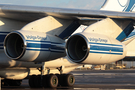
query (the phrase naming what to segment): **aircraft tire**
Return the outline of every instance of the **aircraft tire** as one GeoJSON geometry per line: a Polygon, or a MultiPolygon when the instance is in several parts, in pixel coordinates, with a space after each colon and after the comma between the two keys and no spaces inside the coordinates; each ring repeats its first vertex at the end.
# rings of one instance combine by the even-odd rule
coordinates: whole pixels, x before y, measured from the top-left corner
{"type": "Polygon", "coordinates": [[[75,78],[74,78],[73,74],[62,74],[58,75],[60,74],[53,75],[55,74],[52,74],[48,75],[43,75],[41,79],[41,75],[35,76],[37,75],[34,75],[30,76],[29,81],[29,86],[32,88],[43,88],[41,87],[48,88],[57,88],[59,84],[59,86],[65,86],[72,87],[73,86],[75,82],[75,78]]]}
{"type": "Polygon", "coordinates": [[[22,80],[12,80],[6,79],[2,82],[4,82],[4,86],[20,86],[22,82],[22,80]]]}
{"type": "Polygon", "coordinates": [[[34,84],[36,88],[41,88],[42,86],[41,75],[37,75],[34,80],[34,84]]]}
{"type": "Polygon", "coordinates": [[[22,80],[12,80],[12,86],[21,86],[22,80]]]}
{"type": "Polygon", "coordinates": [[[36,88],[34,81],[35,82],[36,75],[33,75],[29,77],[29,86],[32,88],[36,88]]]}
{"type": "Polygon", "coordinates": [[[58,84],[58,77],[56,75],[52,74],[50,74],[47,81],[48,82],[48,86],[51,88],[57,88],[58,84]]]}
{"type": "Polygon", "coordinates": [[[46,88],[48,87],[47,83],[48,77],[50,75],[43,75],[42,78],[42,85],[45,89],[46,88]]]}
{"type": "Polygon", "coordinates": [[[61,86],[65,86],[64,82],[64,78],[66,74],[60,74],[58,78],[59,80],[59,85],[61,86]]]}
{"type": "Polygon", "coordinates": [[[2,84],[4,85],[2,86],[10,86],[10,84],[8,83],[10,83],[8,79],[4,79],[2,84]]]}
{"type": "Polygon", "coordinates": [[[61,80],[60,75],[61,74],[54,74],[57,76],[58,80],[58,87],[62,85],[61,84],[60,82],[61,82],[60,78],[61,80]]]}
{"type": "Polygon", "coordinates": [[[64,80],[63,84],[64,82],[64,86],[72,87],[74,85],[75,81],[75,76],[74,78],[73,74],[67,74],[66,76],[65,74],[64,80]]]}

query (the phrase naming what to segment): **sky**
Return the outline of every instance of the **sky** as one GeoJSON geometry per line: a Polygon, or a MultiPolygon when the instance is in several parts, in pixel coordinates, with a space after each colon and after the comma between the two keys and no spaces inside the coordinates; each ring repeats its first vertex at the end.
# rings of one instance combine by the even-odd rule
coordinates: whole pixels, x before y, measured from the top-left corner
{"type": "Polygon", "coordinates": [[[22,5],[35,6],[50,7],[65,8],[69,8],[84,9],[88,9],[99,10],[105,1],[106,0],[0,0],[0,4],[7,4],[18,5],[22,5]]]}

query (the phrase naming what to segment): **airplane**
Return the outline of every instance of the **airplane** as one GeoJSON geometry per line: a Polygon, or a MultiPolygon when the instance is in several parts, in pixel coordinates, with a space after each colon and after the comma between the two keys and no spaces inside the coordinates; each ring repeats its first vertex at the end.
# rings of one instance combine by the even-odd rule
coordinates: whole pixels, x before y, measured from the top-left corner
{"type": "Polygon", "coordinates": [[[105,64],[117,61],[122,59],[126,57],[134,57],[134,46],[131,47],[130,44],[134,45],[134,37],[125,40],[129,35],[134,30],[135,10],[134,6],[135,2],[134,0],[106,0],[104,4],[100,10],[71,9],[61,8],[44,7],[28,6],[12,5],[0,4],[0,76],[3,81],[3,85],[20,86],[23,79],[28,78],[29,80],[29,87],[34,88],[45,87],[56,88],[59,86],[67,86],[72,87],[75,82],[75,78],[73,75],[68,73],[73,70],[77,67],[83,64],[91,64],[95,65],[99,64],[105,64]],[[80,33],[73,34],[80,25],[87,25],[88,27],[80,33]]]}

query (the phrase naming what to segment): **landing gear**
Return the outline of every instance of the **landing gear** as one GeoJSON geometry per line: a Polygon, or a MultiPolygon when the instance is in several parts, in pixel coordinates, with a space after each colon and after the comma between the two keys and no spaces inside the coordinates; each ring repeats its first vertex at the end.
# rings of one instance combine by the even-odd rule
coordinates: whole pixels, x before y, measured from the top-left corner
{"type": "Polygon", "coordinates": [[[6,79],[2,81],[2,86],[20,86],[22,82],[22,80],[12,80],[6,79]]]}
{"type": "Polygon", "coordinates": [[[29,81],[29,86],[32,88],[42,88],[40,87],[49,88],[57,88],[59,86],[65,86],[72,87],[74,84],[75,83],[75,79],[73,75],[71,74],[62,74],[58,75],[60,74],[53,75],[55,74],[51,74],[47,75],[39,76],[34,75],[30,76],[29,81]]]}
{"type": "Polygon", "coordinates": [[[47,69],[47,75],[44,75],[45,70],[45,66],[43,66],[40,68],[37,69],[41,72],[41,75],[36,76],[38,75],[33,75],[29,77],[29,86],[32,88],[43,88],[41,87],[48,88],[57,88],[59,86],[65,86],[72,87],[74,85],[75,81],[75,79],[73,75],[71,74],[62,74],[65,67],[63,66],[62,66],[56,69],[58,69],[60,73],[61,74],[48,74],[50,73],[50,69],[47,69]]]}
{"type": "Polygon", "coordinates": [[[49,88],[56,88],[58,85],[58,77],[56,75],[52,74],[48,75],[43,75],[41,80],[41,76],[38,76],[34,75],[30,76],[29,81],[29,86],[32,88],[42,88],[40,87],[49,88]]]}
{"type": "Polygon", "coordinates": [[[35,75],[31,75],[33,76],[30,76],[29,81],[29,86],[32,88],[38,88],[38,84],[39,84],[37,80],[39,80],[37,78],[39,77],[35,75]]]}
{"type": "Polygon", "coordinates": [[[36,88],[41,88],[42,86],[42,80],[41,75],[37,75],[35,79],[34,78],[34,83],[36,88]]]}

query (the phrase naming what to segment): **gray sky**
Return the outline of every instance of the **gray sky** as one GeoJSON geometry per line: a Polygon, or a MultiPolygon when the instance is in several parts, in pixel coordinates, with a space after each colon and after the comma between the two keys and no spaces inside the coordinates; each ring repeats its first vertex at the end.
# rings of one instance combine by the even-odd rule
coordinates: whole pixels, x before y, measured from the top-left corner
{"type": "Polygon", "coordinates": [[[105,0],[0,0],[0,4],[7,4],[20,5],[24,5],[37,6],[52,7],[67,8],[71,8],[86,9],[100,9],[103,4],[105,0]]]}

